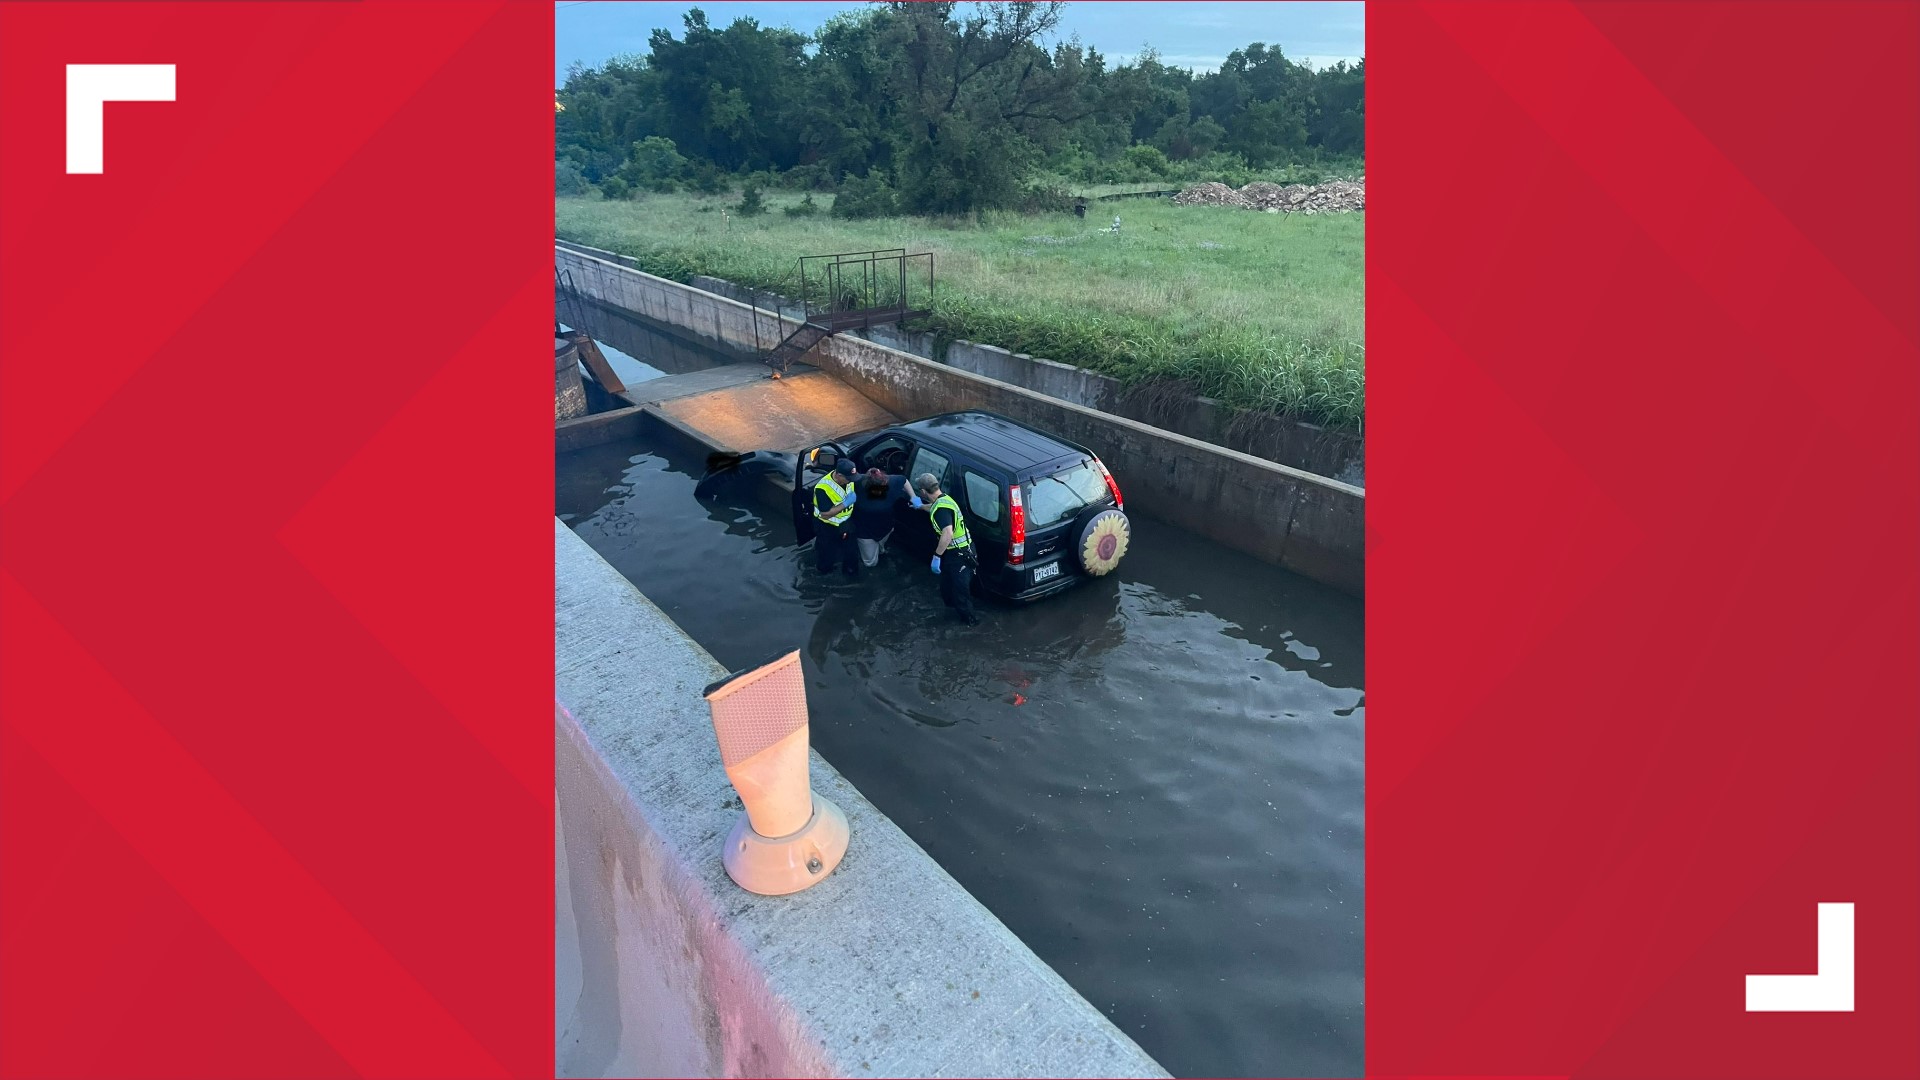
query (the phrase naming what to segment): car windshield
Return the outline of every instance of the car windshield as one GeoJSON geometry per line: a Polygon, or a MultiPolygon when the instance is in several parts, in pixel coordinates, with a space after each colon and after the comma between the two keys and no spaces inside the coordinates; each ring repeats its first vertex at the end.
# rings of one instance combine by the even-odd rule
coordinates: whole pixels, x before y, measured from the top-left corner
{"type": "Polygon", "coordinates": [[[1107,497],[1109,493],[1104,479],[1091,463],[1083,462],[1051,475],[1035,479],[1022,485],[1022,498],[1028,527],[1038,529],[1060,522],[1107,497]]]}

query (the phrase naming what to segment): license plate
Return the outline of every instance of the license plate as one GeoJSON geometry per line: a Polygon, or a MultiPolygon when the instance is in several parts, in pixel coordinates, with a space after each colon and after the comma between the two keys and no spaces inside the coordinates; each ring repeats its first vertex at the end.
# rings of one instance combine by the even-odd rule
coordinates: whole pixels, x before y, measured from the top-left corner
{"type": "Polygon", "coordinates": [[[1038,583],[1058,576],[1061,569],[1060,564],[1057,562],[1035,568],[1033,582],[1038,583]]]}

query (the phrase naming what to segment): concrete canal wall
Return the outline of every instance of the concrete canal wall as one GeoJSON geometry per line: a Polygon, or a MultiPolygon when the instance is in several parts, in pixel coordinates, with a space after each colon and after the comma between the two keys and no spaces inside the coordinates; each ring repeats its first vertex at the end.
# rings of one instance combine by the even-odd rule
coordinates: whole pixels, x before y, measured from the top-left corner
{"type": "Polygon", "coordinates": [[[1199,396],[1127,391],[1119,380],[1084,368],[964,340],[951,341],[941,359],[947,365],[1027,388],[1056,398],[1353,485],[1364,486],[1364,442],[1358,435],[1330,430],[1306,422],[1236,410],[1216,400],[1199,396]]]}
{"type": "MultiPolygon", "coordinates": [[[[906,418],[974,408],[997,412],[1090,447],[1115,469],[1130,511],[1141,512],[1357,595],[1364,592],[1364,491],[1357,487],[933,361],[843,333],[826,340],[809,355],[807,361],[838,376],[883,407],[906,418]]],[[[756,317],[763,342],[777,321],[788,333],[799,322],[585,253],[573,245],[557,245],[556,259],[588,297],[738,347],[754,347],[756,317]]]]}
{"type": "Polygon", "coordinates": [[[1167,1075],[816,754],[811,759],[813,786],[847,812],[853,834],[846,859],[824,882],[791,897],[759,897],[737,889],[722,869],[720,844],[740,811],[723,769],[701,690],[725,670],[568,528],[555,520],[556,817],[556,1076],[1081,1076],[1160,1077],[1167,1075]]]}

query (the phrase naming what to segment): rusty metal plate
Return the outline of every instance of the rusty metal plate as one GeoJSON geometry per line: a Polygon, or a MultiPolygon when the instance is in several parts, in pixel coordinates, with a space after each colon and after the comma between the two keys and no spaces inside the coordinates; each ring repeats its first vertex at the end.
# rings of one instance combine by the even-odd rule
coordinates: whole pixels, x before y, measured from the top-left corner
{"type": "Polygon", "coordinates": [[[896,423],[898,418],[832,375],[815,371],[755,382],[658,403],[651,407],[696,435],[715,450],[739,452],[762,449],[796,451],[831,439],[896,423]]]}

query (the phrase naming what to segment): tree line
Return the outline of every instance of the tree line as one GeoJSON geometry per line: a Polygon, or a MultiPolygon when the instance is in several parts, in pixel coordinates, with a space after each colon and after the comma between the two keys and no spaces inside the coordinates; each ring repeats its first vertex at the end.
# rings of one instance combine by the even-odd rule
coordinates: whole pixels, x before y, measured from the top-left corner
{"type": "Polygon", "coordinates": [[[1064,3],[880,3],[834,17],[813,36],[743,18],[716,30],[697,7],[685,13],[683,33],[654,30],[646,53],[572,69],[557,96],[556,186],[563,193],[597,185],[616,197],[630,189],[726,191],[734,177],[756,174],[755,182],[842,192],[840,201],[873,212],[944,214],[1019,205],[1050,175],[1070,182],[1105,183],[1183,176],[1243,183],[1251,171],[1305,162],[1354,161],[1364,156],[1364,61],[1315,70],[1260,42],[1234,51],[1217,71],[1198,73],[1165,65],[1151,52],[1119,66],[1077,40],[1054,42],[1064,3]]]}

